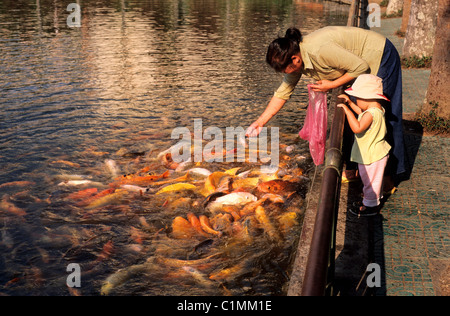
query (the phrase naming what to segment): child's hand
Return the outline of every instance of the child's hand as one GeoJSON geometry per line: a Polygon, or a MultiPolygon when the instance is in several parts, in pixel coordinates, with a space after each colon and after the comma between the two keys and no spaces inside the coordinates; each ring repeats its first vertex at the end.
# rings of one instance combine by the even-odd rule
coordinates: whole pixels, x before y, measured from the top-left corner
{"type": "Polygon", "coordinates": [[[349,99],[348,95],[344,94],[342,94],[337,97],[346,100],[343,102],[347,103],[351,100],[349,99]]]}
{"type": "Polygon", "coordinates": [[[348,107],[344,104],[342,103],[338,103],[340,104],[337,104],[337,107],[343,108],[344,110],[348,107]]]}

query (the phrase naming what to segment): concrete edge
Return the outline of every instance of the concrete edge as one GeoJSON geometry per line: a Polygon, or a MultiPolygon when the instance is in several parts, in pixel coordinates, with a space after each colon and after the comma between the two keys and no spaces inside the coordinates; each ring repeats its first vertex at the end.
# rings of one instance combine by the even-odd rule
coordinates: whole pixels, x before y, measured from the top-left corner
{"type": "MultiPolygon", "coordinates": [[[[314,229],[315,221],[318,205],[318,198],[320,194],[322,179],[322,174],[323,166],[318,166],[317,169],[315,178],[311,189],[307,195],[307,205],[304,216],[301,232],[299,239],[294,262],[290,278],[287,296],[299,296],[301,295],[303,280],[305,273],[310,247],[312,237],[314,229]]],[[[314,171],[311,177],[312,179],[314,176],[314,171]]]]}

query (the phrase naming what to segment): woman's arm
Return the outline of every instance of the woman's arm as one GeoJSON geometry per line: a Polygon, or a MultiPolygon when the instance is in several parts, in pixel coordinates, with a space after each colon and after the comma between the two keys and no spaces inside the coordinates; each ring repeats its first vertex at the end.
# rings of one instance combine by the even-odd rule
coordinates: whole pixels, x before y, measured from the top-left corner
{"type": "Polygon", "coordinates": [[[311,85],[313,91],[317,91],[326,92],[331,89],[333,89],[345,84],[356,78],[352,76],[347,73],[346,73],[334,81],[326,80],[321,80],[317,81],[314,85],[311,85]]]}
{"type": "Polygon", "coordinates": [[[258,135],[261,131],[263,126],[268,123],[271,118],[276,115],[286,102],[286,100],[273,96],[265,110],[260,116],[254,123],[250,125],[246,132],[246,136],[250,137],[254,137],[258,135]]]}

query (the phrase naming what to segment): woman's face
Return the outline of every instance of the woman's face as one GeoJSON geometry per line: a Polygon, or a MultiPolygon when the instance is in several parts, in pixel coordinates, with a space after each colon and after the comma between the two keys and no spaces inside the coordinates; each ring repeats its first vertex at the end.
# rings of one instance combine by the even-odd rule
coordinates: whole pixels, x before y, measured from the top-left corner
{"type": "Polygon", "coordinates": [[[297,55],[293,55],[295,56],[292,56],[292,63],[287,66],[283,73],[287,74],[298,73],[301,71],[303,62],[302,61],[301,57],[297,55]]]}

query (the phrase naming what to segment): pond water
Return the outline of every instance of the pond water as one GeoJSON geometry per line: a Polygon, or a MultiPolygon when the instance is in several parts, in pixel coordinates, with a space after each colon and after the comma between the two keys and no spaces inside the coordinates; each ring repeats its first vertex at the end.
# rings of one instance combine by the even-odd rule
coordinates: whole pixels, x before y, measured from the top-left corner
{"type": "MultiPolygon", "coordinates": [[[[81,7],[81,26],[73,28],[67,27],[68,1],[50,0],[1,0],[0,8],[0,295],[96,295],[103,294],[126,295],[284,295],[289,277],[289,269],[300,228],[303,197],[283,196],[283,205],[269,202],[260,205],[259,216],[245,217],[242,204],[227,216],[210,208],[227,190],[211,198],[204,191],[208,178],[204,175],[186,176],[186,171],[195,167],[216,172],[218,182],[244,180],[244,171],[252,171],[259,183],[270,178],[255,171],[261,164],[244,161],[190,163],[175,171],[159,154],[180,141],[171,137],[174,128],[184,127],[194,133],[194,120],[201,120],[203,129],[216,127],[225,133],[227,127],[247,127],[259,116],[282,79],[265,64],[265,52],[270,41],[294,24],[306,34],[325,25],[346,25],[348,6],[329,2],[246,0],[241,1],[213,0],[116,0],[73,0],[81,7]],[[219,235],[188,232],[186,236],[174,236],[174,222],[184,224],[190,213],[207,216],[216,230],[225,225],[219,235]],[[195,185],[195,190],[183,187],[168,193],[155,194],[163,185],[178,183],[195,185]],[[77,272],[77,265],[81,274],[81,286],[71,288],[66,283],[71,272],[77,272]],[[295,214],[288,231],[279,231],[288,218],[282,214],[295,214]],[[139,182],[136,178],[150,175],[156,179],[139,182]],[[141,192],[130,185],[150,188],[141,192]],[[271,233],[266,227],[276,227],[277,231],[271,233]],[[107,197],[102,200],[97,194],[102,193],[107,197]],[[67,268],[73,262],[76,268],[67,268]]],[[[297,138],[307,103],[307,79],[302,79],[292,99],[268,126],[279,128],[281,163],[286,175],[307,181],[299,175],[312,166],[307,144],[297,138]]],[[[256,193],[256,183],[249,192],[256,193]]]]}

